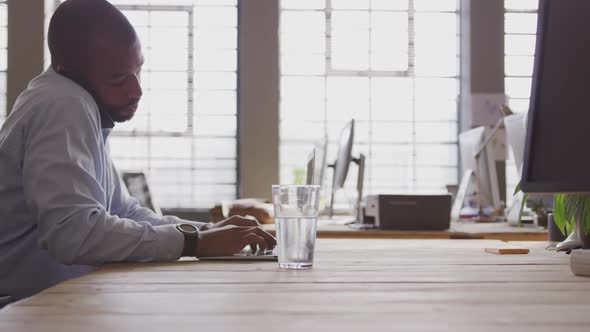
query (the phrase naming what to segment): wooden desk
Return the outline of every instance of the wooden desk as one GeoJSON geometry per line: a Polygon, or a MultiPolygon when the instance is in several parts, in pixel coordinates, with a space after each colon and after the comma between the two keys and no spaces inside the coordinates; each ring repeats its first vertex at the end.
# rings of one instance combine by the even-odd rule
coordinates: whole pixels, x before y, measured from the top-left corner
{"type": "Polygon", "coordinates": [[[485,247],[507,245],[497,240],[415,240],[317,239],[315,268],[303,271],[279,270],[275,262],[249,262],[233,263],[188,261],[156,264],[130,264],[110,265],[84,277],[65,282],[29,299],[0,310],[0,331],[14,332],[27,331],[57,332],[68,331],[256,331],[536,331],[588,331],[590,324],[590,278],[576,277],[569,270],[569,256],[544,249],[543,242],[519,243],[532,249],[529,255],[494,255],[483,252],[485,247]]]}
{"type": "MultiPolygon", "coordinates": [[[[394,239],[495,239],[505,241],[548,241],[548,234],[546,229],[530,226],[517,227],[511,226],[504,222],[492,223],[478,223],[467,221],[452,222],[449,230],[441,231],[415,231],[381,230],[376,229],[364,230],[354,229],[344,225],[332,225],[324,223],[319,223],[317,234],[318,238],[371,238],[394,239]]],[[[274,224],[262,225],[267,231],[274,232],[275,227],[274,224]]]]}

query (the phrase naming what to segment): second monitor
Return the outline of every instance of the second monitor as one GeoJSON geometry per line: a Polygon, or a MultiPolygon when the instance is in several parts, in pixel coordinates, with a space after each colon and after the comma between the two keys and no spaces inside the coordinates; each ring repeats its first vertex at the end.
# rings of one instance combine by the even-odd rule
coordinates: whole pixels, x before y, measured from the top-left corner
{"type": "MultiPolygon", "coordinates": [[[[327,166],[333,169],[333,174],[328,212],[330,218],[334,218],[334,204],[336,191],[342,189],[348,174],[350,162],[357,163],[358,168],[358,172],[356,189],[357,193],[355,205],[355,216],[354,221],[362,224],[363,218],[361,202],[362,202],[364,180],[365,160],[365,155],[361,153],[358,158],[352,157],[352,148],[354,140],[354,118],[344,126],[341,131],[338,143],[337,157],[334,163],[327,166]]],[[[322,185],[326,163],[327,149],[327,137],[315,144],[315,160],[314,164],[315,168],[313,176],[313,183],[322,185]]]]}

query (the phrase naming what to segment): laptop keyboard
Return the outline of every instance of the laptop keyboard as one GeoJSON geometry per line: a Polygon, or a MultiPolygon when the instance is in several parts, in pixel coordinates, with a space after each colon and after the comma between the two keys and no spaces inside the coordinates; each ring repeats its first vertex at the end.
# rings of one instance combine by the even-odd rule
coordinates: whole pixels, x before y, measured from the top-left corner
{"type": "Polygon", "coordinates": [[[250,247],[248,247],[244,249],[240,252],[241,257],[242,256],[275,256],[277,255],[276,250],[276,246],[275,249],[263,249],[259,248],[254,252],[252,252],[250,247]]]}

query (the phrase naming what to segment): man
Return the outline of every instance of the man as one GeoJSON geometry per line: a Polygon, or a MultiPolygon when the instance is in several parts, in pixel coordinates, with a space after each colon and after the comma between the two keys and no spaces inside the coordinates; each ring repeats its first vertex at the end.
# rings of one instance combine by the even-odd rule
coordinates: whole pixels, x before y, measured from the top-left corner
{"type": "Polygon", "coordinates": [[[0,133],[0,298],[8,296],[13,301],[26,297],[66,279],[83,275],[102,263],[117,261],[169,261],[184,256],[198,257],[234,254],[249,245],[270,248],[276,244],[275,239],[261,229],[255,220],[235,217],[213,224],[186,221],[175,217],[157,215],[139,205],[124,189],[110,157],[108,135],[115,123],[130,120],[134,115],[141,97],[140,74],[143,59],[140,42],[134,29],[120,11],[104,0],[66,0],[56,11],[51,19],[48,32],[48,42],[51,55],[51,67],[31,81],[27,89],[18,98],[0,133]]]}

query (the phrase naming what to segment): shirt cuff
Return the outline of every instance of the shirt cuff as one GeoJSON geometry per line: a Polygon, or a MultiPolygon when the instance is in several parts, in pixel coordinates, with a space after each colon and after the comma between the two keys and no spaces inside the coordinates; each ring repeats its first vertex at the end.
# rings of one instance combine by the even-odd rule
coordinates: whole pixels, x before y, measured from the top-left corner
{"type": "Polygon", "coordinates": [[[154,255],[154,261],[172,261],[180,258],[184,247],[184,235],[176,228],[176,224],[156,226],[153,227],[156,233],[157,245],[157,249],[154,255]]]}

